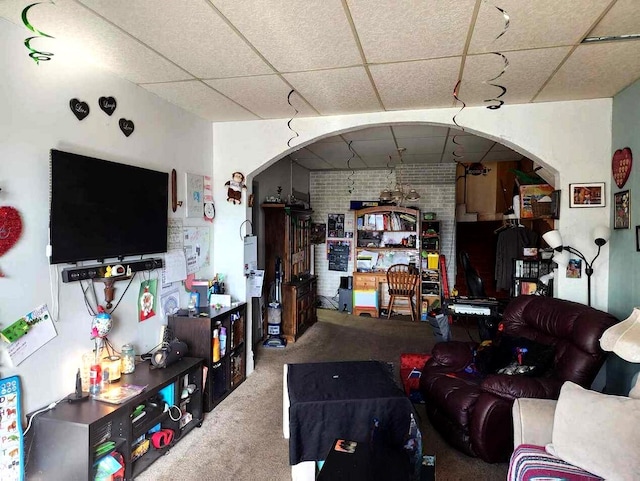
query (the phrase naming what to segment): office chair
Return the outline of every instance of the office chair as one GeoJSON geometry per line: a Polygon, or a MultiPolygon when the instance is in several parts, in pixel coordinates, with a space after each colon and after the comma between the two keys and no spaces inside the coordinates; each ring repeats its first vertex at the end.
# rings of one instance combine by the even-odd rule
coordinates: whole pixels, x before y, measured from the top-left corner
{"type": "Polygon", "coordinates": [[[387,309],[387,317],[389,320],[396,297],[407,298],[409,302],[411,311],[411,315],[413,322],[417,318],[414,305],[413,298],[415,296],[416,286],[419,278],[419,274],[416,268],[407,264],[394,264],[388,268],[387,273],[388,292],[390,297],[387,309]]]}
{"type": "Polygon", "coordinates": [[[483,284],[482,279],[475,268],[471,265],[468,253],[465,251],[459,251],[459,260],[464,272],[469,297],[487,297],[483,284]]]}

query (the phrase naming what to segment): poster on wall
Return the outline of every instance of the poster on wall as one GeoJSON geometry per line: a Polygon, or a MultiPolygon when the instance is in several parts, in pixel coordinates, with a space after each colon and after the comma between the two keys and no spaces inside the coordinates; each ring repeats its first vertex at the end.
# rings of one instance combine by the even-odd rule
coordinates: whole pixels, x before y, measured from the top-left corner
{"type": "Polygon", "coordinates": [[[204,208],[203,198],[204,196],[204,177],[201,175],[186,173],[186,217],[193,218],[201,218],[203,214],[204,208]]]}
{"type": "Polygon", "coordinates": [[[348,266],[350,254],[350,241],[330,241],[327,242],[327,248],[329,265],[328,270],[345,272],[348,270],[348,266]]]}
{"type": "Polygon", "coordinates": [[[157,292],[157,279],[152,279],[148,280],[141,282],[138,301],[139,311],[139,321],[141,322],[155,316],[157,292]]]}
{"type": "Polygon", "coordinates": [[[311,225],[310,242],[313,244],[321,244],[326,242],[326,223],[312,223],[311,225]]]}
{"type": "Polygon", "coordinates": [[[184,233],[184,249],[187,266],[187,273],[192,274],[209,265],[209,227],[185,227],[183,231],[184,233]]]}
{"type": "Polygon", "coordinates": [[[345,230],[345,214],[328,214],[328,238],[343,238],[345,230]]]}

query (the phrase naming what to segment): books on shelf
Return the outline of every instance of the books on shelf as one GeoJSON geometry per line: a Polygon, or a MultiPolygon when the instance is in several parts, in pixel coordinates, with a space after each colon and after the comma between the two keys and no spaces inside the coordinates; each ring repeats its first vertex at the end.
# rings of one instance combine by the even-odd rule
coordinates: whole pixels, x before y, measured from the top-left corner
{"type": "Polygon", "coordinates": [[[365,214],[362,218],[358,218],[357,226],[359,230],[375,230],[382,231],[386,230],[393,231],[416,231],[417,215],[402,213],[390,212],[388,213],[377,213],[365,214]]]}

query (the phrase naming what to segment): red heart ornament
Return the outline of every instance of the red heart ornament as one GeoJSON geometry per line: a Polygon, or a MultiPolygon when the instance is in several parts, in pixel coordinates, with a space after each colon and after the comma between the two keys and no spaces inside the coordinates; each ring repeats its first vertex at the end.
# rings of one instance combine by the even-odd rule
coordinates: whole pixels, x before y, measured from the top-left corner
{"type": "Polygon", "coordinates": [[[618,188],[622,188],[628,180],[632,166],[632,153],[630,148],[626,147],[625,148],[616,150],[612,159],[612,172],[614,180],[618,188]]]}
{"type": "Polygon", "coordinates": [[[0,209],[0,256],[4,255],[16,243],[20,236],[22,231],[22,221],[19,212],[13,207],[2,206],[0,209]]]}

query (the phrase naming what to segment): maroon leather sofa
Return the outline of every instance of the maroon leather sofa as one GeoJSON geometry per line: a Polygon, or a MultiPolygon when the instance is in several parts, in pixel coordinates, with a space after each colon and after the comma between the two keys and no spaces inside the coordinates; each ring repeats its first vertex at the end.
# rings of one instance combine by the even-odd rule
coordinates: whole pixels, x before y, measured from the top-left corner
{"type": "Polygon", "coordinates": [[[472,362],[476,343],[455,341],[438,343],[433,349],[432,356],[425,365],[420,380],[420,390],[426,405],[427,414],[434,428],[452,445],[466,454],[479,457],[488,462],[503,462],[508,460],[513,448],[512,404],[519,397],[557,399],[562,385],[566,381],[572,381],[588,389],[605,361],[606,353],[601,350],[599,340],[603,332],[619,320],[609,314],[584,305],[565,300],[536,296],[521,296],[512,300],[505,309],[501,323],[503,327],[502,335],[526,338],[555,348],[552,368],[543,377],[529,377],[520,375],[490,374],[485,376],[464,371],[472,362]]]}

